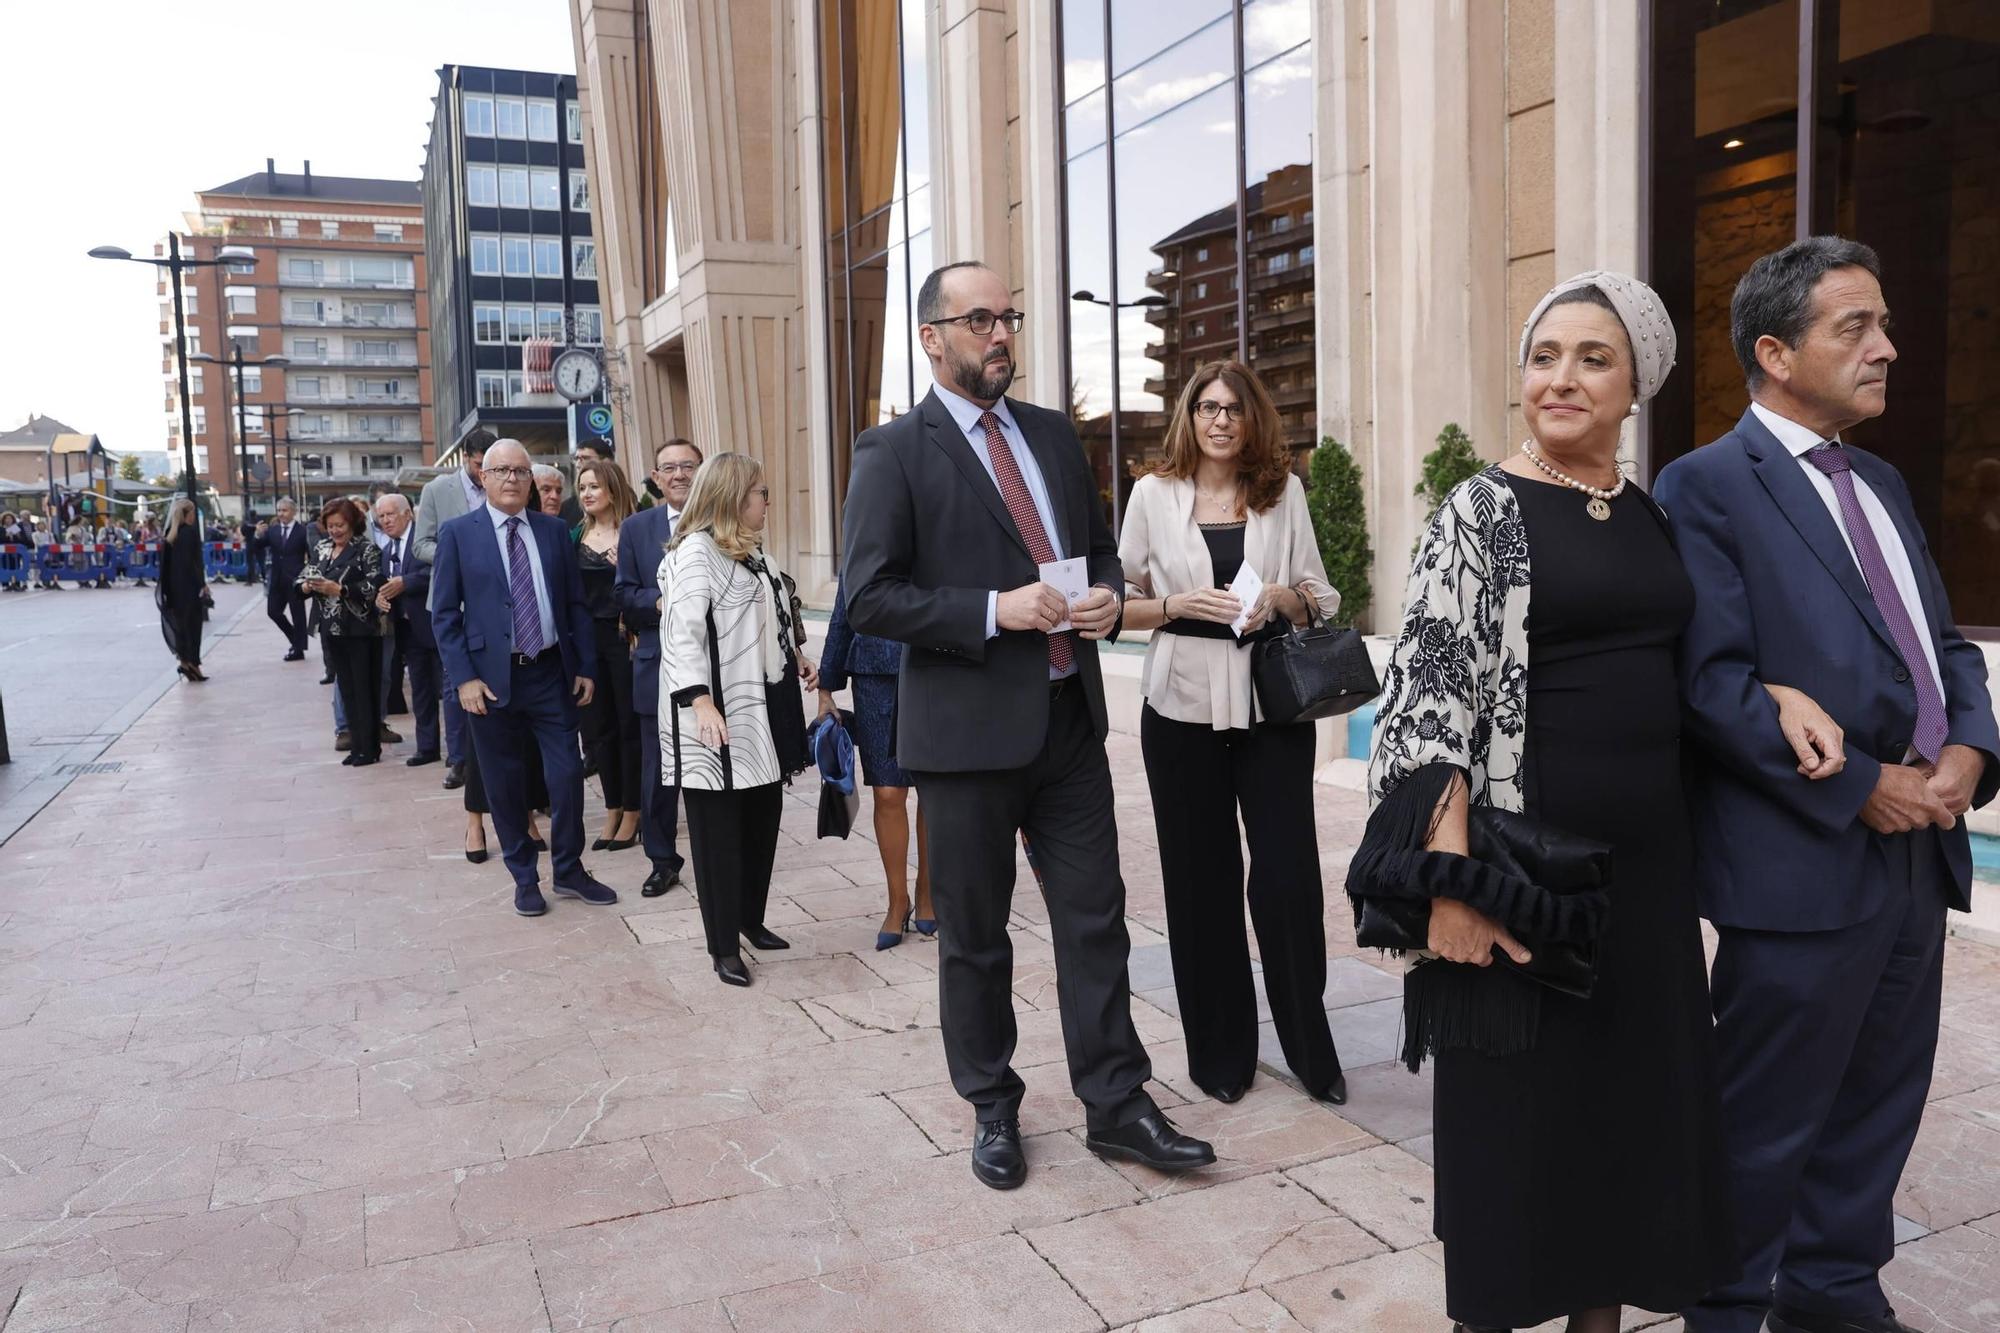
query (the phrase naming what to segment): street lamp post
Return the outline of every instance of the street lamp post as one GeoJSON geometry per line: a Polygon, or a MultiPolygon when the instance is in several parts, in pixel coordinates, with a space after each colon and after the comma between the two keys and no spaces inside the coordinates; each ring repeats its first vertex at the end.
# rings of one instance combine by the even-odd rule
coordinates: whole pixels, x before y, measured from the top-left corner
{"type": "Polygon", "coordinates": [[[271,458],[271,495],[274,503],[281,494],[277,461],[277,451],[282,446],[285,456],[284,489],[282,493],[289,494],[292,480],[291,441],[289,427],[289,419],[303,415],[303,409],[292,407],[273,413],[267,408],[267,432],[270,438],[271,458]],[[287,432],[280,438],[276,428],[279,423],[287,423],[287,432]]]}
{"type": "MultiPolygon", "coordinates": [[[[278,354],[258,359],[245,360],[240,339],[230,337],[231,356],[225,359],[206,353],[195,354],[190,360],[221,365],[233,371],[235,390],[235,406],[241,487],[245,514],[248,514],[253,492],[248,453],[246,397],[242,377],[245,366],[281,368],[288,365],[290,359],[278,354]]],[[[229,380],[226,376],[224,385],[226,412],[229,380]]]]}
{"type": "MultiPolygon", "coordinates": [[[[1120,483],[1121,447],[1119,388],[1119,368],[1114,350],[1112,367],[1112,397],[1110,414],[1110,483],[1111,503],[1110,528],[1115,535],[1120,529],[1122,510],[1120,483]]],[[[1117,301],[1098,297],[1088,290],[1079,290],[1072,294],[1072,301],[1102,305],[1112,310],[1113,346],[1115,350],[1117,310],[1127,308],[1158,308],[1169,304],[1168,297],[1155,293],[1130,301],[1117,301]]]]}
{"type": "Polygon", "coordinates": [[[114,246],[99,246],[88,251],[89,257],[147,264],[167,270],[173,293],[179,392],[181,407],[184,468],[188,479],[187,499],[199,506],[187,361],[185,315],[182,277],[186,270],[199,267],[213,267],[254,260],[254,252],[246,246],[222,246],[213,259],[198,259],[181,255],[178,233],[168,232],[169,255],[164,259],[134,256],[128,250],[114,246]]]}

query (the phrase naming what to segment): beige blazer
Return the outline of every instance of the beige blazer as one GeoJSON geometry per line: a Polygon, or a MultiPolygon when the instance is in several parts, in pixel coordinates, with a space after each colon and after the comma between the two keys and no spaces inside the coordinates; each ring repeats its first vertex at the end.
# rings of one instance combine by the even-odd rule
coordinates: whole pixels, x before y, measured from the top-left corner
{"type": "MultiPolygon", "coordinates": [[[[1251,675],[1251,650],[1229,640],[1201,638],[1157,630],[1152,635],[1143,672],[1143,695],[1156,712],[1172,720],[1212,726],[1215,730],[1246,729],[1258,718],[1251,675]]],[[[1206,540],[1194,518],[1194,482],[1147,474],[1134,485],[1124,514],[1119,550],[1131,597],[1157,598],[1217,586],[1206,540]]],[[[1264,513],[1249,513],[1245,533],[1245,558],[1265,582],[1297,587],[1325,618],[1334,615],[1341,595],[1328,583],[1300,480],[1292,475],[1279,502],[1264,513]]]]}

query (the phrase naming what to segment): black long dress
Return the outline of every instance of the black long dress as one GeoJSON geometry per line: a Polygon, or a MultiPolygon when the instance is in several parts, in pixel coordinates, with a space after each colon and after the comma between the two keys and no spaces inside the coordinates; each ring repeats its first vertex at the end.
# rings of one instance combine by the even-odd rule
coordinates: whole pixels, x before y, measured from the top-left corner
{"type": "Polygon", "coordinates": [[[641,758],[638,718],[634,710],[631,655],[615,593],[616,553],[602,554],[578,539],[577,552],[585,602],[592,618],[598,669],[597,686],[583,716],[585,742],[595,763],[607,809],[638,810],[642,805],[641,758]]]}
{"type": "Polygon", "coordinates": [[[156,596],[164,641],[178,660],[199,667],[201,663],[202,626],[206,613],[200,598],[205,581],[199,531],[194,524],[184,524],[177,532],[173,541],[162,544],[156,596]]]}
{"type": "MultiPolygon", "coordinates": [[[[1557,486],[1509,476],[1527,529],[1531,568],[1525,797],[1529,814],[1613,847],[1611,907],[1594,995],[1587,1002],[1543,991],[1537,1045],[1525,1054],[1501,1057],[1449,1048],[1435,1059],[1436,1234],[1444,1241],[1448,1312],[1455,1321],[1522,1329],[1579,1310],[1622,1304],[1666,1313],[1687,1307],[1728,1271],[1731,1244],[1705,966],[1694,895],[1690,830],[1681,781],[1676,641],[1693,608],[1693,590],[1659,516],[1635,489],[1613,501],[1607,522],[1588,517],[1584,496],[1557,486]]],[[[1494,967],[1489,984],[1531,985],[1494,967]]]]}

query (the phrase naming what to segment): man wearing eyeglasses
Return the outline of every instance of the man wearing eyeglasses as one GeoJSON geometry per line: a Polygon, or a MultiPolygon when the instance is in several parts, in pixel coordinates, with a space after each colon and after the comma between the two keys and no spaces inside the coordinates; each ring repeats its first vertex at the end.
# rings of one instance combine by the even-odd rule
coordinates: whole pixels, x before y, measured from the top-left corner
{"type": "Polygon", "coordinates": [[[928,818],[939,936],[940,1019],[953,1086],[976,1109],[971,1164],[976,1178],[995,1189],[1014,1188],[1026,1177],[1018,1114],[1026,1086],[1010,1065],[1016,1042],[1008,920],[1015,878],[1015,832],[1028,834],[1042,873],[1059,975],[1058,993],[1072,1085],[1087,1111],[1087,1146],[1100,1155],[1175,1171],[1214,1162],[1211,1145],[1179,1134],[1144,1090],[1151,1066],[1130,1017],[1127,935],[1106,738],[1108,723],[1096,643],[1115,632],[1122,613],[1123,574],[1082,446],[1065,415],[1004,397],[1016,371],[1011,347],[1023,321],[1004,278],[983,264],[955,262],[928,275],[918,297],[919,334],[936,383],[918,408],[858,438],[845,513],[844,587],[853,628],[906,645],[899,685],[897,761],[914,774],[928,818]],[[1072,603],[1046,580],[1044,568],[1072,556],[1086,560],[1090,590],[1072,603]]]}
{"type": "Polygon", "coordinates": [[[657,718],[660,668],[660,597],[657,576],[666,545],[691,492],[694,475],[704,458],[700,448],[687,439],[673,438],[659,446],[651,476],[663,503],[637,512],[620,524],[615,592],[625,626],[636,638],[633,660],[633,710],[638,716],[642,758],[641,837],[652,869],[641,890],[643,897],[659,897],[681,881],[684,859],[676,848],[678,788],[662,784],[657,718]]]}

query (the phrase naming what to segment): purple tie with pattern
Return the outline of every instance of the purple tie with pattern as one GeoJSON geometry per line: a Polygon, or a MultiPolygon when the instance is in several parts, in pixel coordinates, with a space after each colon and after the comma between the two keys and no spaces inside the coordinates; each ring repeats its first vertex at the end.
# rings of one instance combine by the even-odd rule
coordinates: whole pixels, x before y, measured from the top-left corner
{"type": "Polygon", "coordinates": [[[540,616],[529,559],[520,532],[523,519],[517,515],[506,519],[509,584],[512,606],[515,652],[533,658],[545,649],[540,626],[540,616]]]}
{"type": "Polygon", "coordinates": [[[1842,522],[1863,575],[1917,693],[1918,715],[1911,745],[1928,763],[1937,763],[1948,734],[1947,713],[1909,609],[1905,606],[1858,496],[1849,458],[1837,442],[1825,442],[1806,452],[1805,459],[1830,479],[1838,500],[1842,522]]]}

